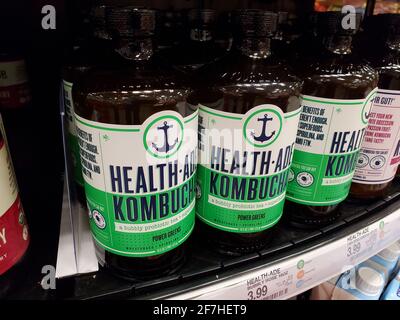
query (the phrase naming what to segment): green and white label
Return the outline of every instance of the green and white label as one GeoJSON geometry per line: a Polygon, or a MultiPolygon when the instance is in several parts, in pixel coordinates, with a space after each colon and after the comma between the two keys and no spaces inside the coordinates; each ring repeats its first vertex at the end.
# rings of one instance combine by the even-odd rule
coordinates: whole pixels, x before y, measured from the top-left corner
{"type": "Polygon", "coordinates": [[[152,115],[141,125],[117,125],[94,122],[75,115],[88,205],[91,229],[95,241],[106,250],[118,255],[134,257],[144,257],[157,255],[171,250],[183,243],[190,235],[194,227],[195,211],[195,177],[197,161],[197,112],[184,118],[179,113],[172,111],[164,111],[152,115]]]}
{"type": "Polygon", "coordinates": [[[64,80],[63,81],[63,91],[65,112],[66,124],[68,144],[70,150],[73,169],[73,174],[75,182],[83,187],[84,183],[82,174],[82,170],[80,158],[80,153],[75,124],[74,119],[74,108],[72,94],[72,88],[73,84],[64,80]]]}
{"type": "Polygon", "coordinates": [[[290,166],[294,148],[294,143],[300,110],[284,113],[279,107],[269,104],[264,104],[251,109],[245,114],[238,114],[219,111],[203,106],[199,110],[199,163],[197,175],[198,189],[196,209],[197,216],[208,225],[228,232],[243,233],[254,233],[268,229],[278,222],[282,214],[290,166]]]}
{"type": "Polygon", "coordinates": [[[359,150],[364,136],[373,99],[376,93],[375,89],[364,99],[350,100],[328,99],[304,95],[302,98],[300,119],[296,139],[296,146],[294,154],[287,194],[287,199],[302,204],[317,206],[323,206],[336,204],[342,201],[347,197],[355,169],[359,150]]]}

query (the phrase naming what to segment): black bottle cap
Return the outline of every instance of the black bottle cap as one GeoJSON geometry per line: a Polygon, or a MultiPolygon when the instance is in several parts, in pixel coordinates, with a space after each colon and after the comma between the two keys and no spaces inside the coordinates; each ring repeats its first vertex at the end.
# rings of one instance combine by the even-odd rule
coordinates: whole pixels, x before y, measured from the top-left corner
{"type": "Polygon", "coordinates": [[[236,32],[239,36],[258,37],[267,37],[272,35],[276,32],[277,26],[278,15],[275,13],[267,11],[255,9],[250,9],[246,10],[238,10],[233,13],[233,22],[235,26],[236,32]]]}
{"type": "Polygon", "coordinates": [[[125,38],[136,37],[141,37],[152,36],[154,32],[155,28],[155,10],[144,9],[135,7],[118,7],[110,9],[107,15],[107,28],[111,34],[115,37],[125,38]]]}
{"type": "Polygon", "coordinates": [[[326,12],[319,12],[317,15],[317,26],[318,28],[317,32],[324,35],[351,35],[355,34],[358,30],[360,26],[361,18],[362,17],[361,13],[343,13],[339,11],[330,11],[326,12]]]}

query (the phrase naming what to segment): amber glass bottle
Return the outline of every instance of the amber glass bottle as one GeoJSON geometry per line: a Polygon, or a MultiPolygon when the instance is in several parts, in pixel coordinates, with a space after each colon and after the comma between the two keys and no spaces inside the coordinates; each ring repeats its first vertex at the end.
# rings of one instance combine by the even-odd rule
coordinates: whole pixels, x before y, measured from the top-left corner
{"type": "Polygon", "coordinates": [[[201,238],[212,242],[212,247],[224,253],[235,255],[255,251],[265,246],[272,233],[272,228],[279,220],[282,214],[283,206],[299,113],[299,98],[302,82],[292,74],[288,67],[271,52],[271,38],[276,28],[277,18],[276,14],[260,10],[234,11],[233,18],[235,36],[234,45],[230,53],[218,62],[205,67],[200,73],[203,84],[202,88],[195,94],[199,108],[199,163],[197,177],[198,186],[196,210],[201,238]]]}
{"type": "Polygon", "coordinates": [[[127,278],[155,277],[172,272],[184,261],[183,244],[194,228],[195,175],[197,156],[197,111],[187,107],[186,98],[190,93],[190,89],[177,71],[157,64],[152,58],[153,54],[152,39],[156,14],[151,10],[127,8],[115,8],[110,11],[107,23],[115,44],[115,55],[118,61],[106,67],[96,68],[89,72],[83,81],[73,88],[77,127],[89,214],[92,233],[96,243],[99,262],[119,276],[127,278]]]}
{"type": "Polygon", "coordinates": [[[369,123],[360,153],[356,170],[350,192],[352,197],[360,199],[373,199],[384,196],[390,186],[391,182],[394,178],[400,161],[400,147],[399,143],[400,135],[400,45],[400,15],[392,14],[382,14],[375,18],[379,22],[380,28],[383,34],[387,34],[386,49],[383,55],[378,59],[371,59],[375,69],[379,74],[378,91],[372,107],[369,119],[369,123]]]}
{"type": "Polygon", "coordinates": [[[325,49],[319,54],[319,58],[303,72],[304,86],[302,92],[302,110],[297,135],[295,149],[287,195],[287,208],[290,215],[290,219],[293,224],[308,227],[314,227],[326,224],[334,220],[339,216],[338,206],[348,195],[352,177],[354,173],[357,157],[367,123],[367,119],[377,81],[377,74],[370,66],[352,53],[352,38],[358,27],[360,19],[360,15],[352,15],[352,27],[344,29],[342,22],[345,16],[338,12],[318,13],[317,20],[319,37],[325,49]]]}
{"type": "Polygon", "coordinates": [[[88,38],[82,39],[79,42],[67,56],[63,68],[62,83],[64,100],[65,120],[66,133],[69,151],[70,161],[72,165],[72,176],[75,183],[76,196],[79,202],[84,205],[86,204],[84,189],[84,183],[80,158],[78,140],[74,120],[74,102],[72,96],[72,91],[73,85],[83,78],[86,73],[94,67],[111,63],[113,56],[111,36],[107,31],[105,25],[107,13],[111,8],[106,6],[93,7],[91,18],[91,34],[88,38]]]}

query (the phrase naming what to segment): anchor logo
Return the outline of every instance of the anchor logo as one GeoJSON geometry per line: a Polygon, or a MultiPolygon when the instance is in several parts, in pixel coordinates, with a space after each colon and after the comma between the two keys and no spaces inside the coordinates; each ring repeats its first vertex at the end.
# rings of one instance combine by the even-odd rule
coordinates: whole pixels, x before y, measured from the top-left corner
{"type": "Polygon", "coordinates": [[[143,143],[146,150],[150,155],[156,158],[168,158],[174,156],[180,149],[184,140],[184,125],[183,118],[179,115],[163,113],[155,117],[149,119],[144,131],[143,138],[143,143]]]}
{"type": "Polygon", "coordinates": [[[284,118],[282,110],[277,106],[270,104],[264,104],[251,109],[245,116],[243,120],[243,125],[242,129],[245,140],[252,145],[259,148],[263,148],[272,144],[277,140],[280,135],[282,129],[284,118]]]}
{"type": "Polygon", "coordinates": [[[268,121],[272,121],[273,119],[272,117],[268,117],[268,115],[266,112],[263,117],[257,119],[257,121],[262,122],[262,131],[260,135],[256,137],[254,132],[251,132],[251,135],[255,141],[263,143],[264,142],[268,141],[274,136],[276,132],[275,130],[269,135],[267,135],[267,123],[268,121]]]}
{"type": "Polygon", "coordinates": [[[178,138],[177,137],[173,143],[174,144],[169,144],[168,137],[168,130],[174,127],[173,125],[168,125],[168,121],[164,121],[162,126],[156,128],[159,130],[163,131],[164,137],[164,143],[162,146],[158,146],[154,143],[152,143],[152,147],[157,151],[159,152],[163,152],[167,153],[175,147],[175,146],[178,142],[178,138]]]}

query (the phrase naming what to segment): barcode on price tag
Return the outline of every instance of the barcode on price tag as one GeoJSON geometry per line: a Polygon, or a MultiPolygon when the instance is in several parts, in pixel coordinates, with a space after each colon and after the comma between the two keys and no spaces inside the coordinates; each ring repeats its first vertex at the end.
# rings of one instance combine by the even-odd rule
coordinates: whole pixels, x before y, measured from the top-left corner
{"type": "Polygon", "coordinates": [[[269,295],[264,298],[264,300],[273,300],[278,298],[282,296],[287,294],[288,292],[288,288],[284,288],[286,289],[280,290],[280,291],[269,295]]]}

